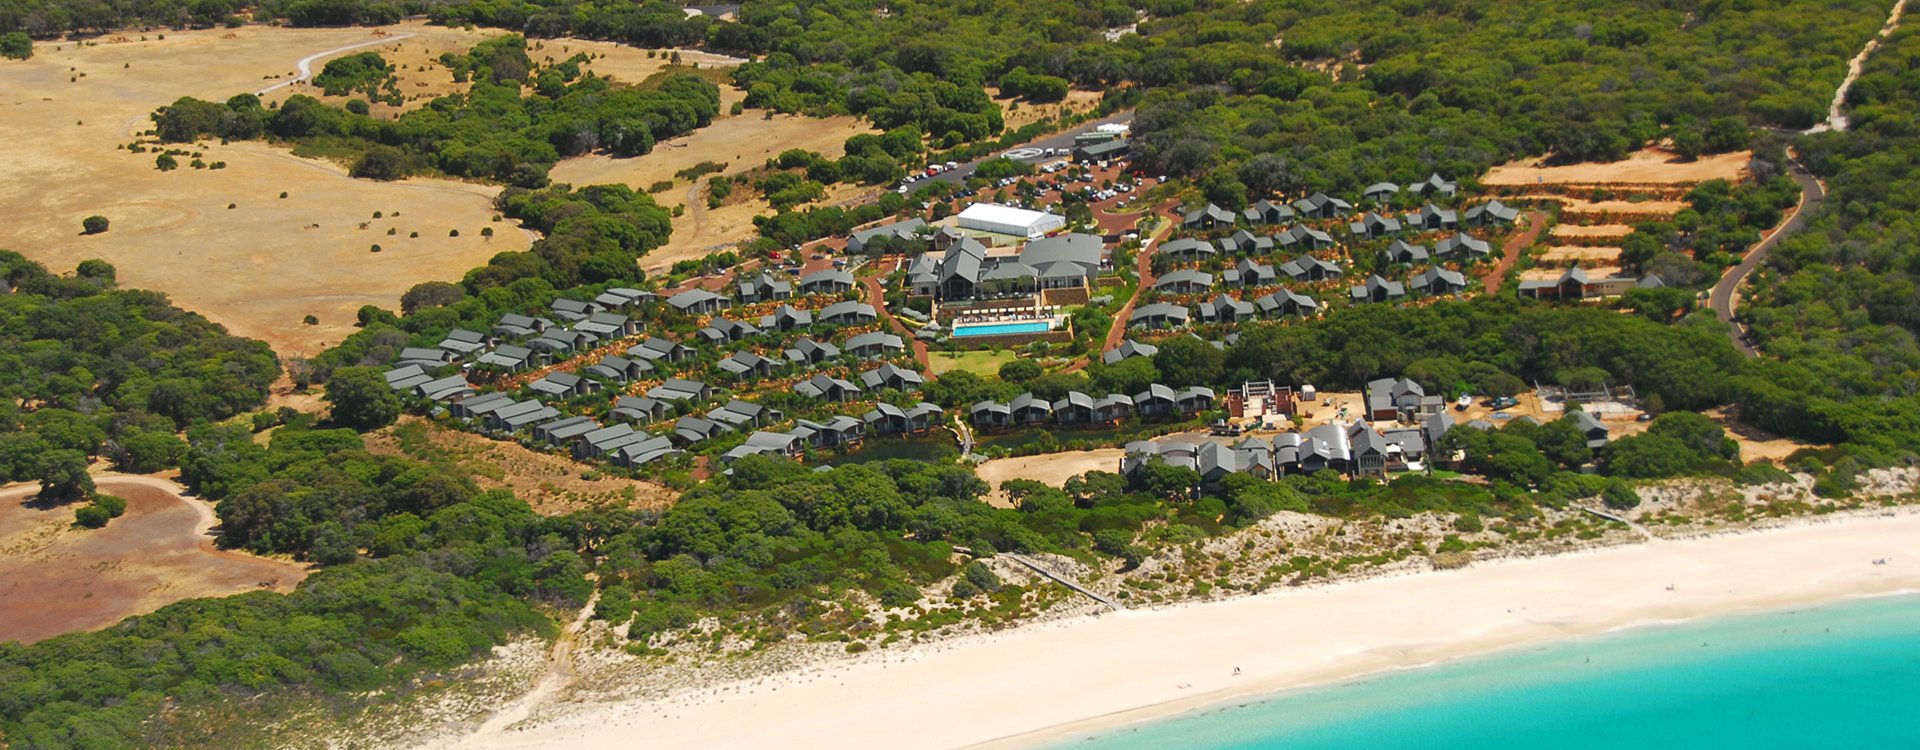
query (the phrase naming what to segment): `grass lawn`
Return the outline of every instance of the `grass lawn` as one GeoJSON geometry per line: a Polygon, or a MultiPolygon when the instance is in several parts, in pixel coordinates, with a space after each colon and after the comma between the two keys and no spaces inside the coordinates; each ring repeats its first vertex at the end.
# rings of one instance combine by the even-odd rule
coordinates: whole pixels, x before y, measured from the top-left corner
{"type": "Polygon", "coordinates": [[[929,353],[931,369],[935,375],[957,370],[964,370],[985,378],[996,378],[1000,367],[1016,358],[1012,351],[970,351],[955,353],[935,351],[929,353]]]}

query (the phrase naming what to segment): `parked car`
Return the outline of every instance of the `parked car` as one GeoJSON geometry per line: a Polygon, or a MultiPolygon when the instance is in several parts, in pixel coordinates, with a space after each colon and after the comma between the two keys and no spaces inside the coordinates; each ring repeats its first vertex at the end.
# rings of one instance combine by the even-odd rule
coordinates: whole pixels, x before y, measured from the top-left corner
{"type": "Polygon", "coordinates": [[[1495,397],[1488,403],[1489,407],[1495,410],[1500,410],[1510,408],[1517,406],[1519,402],[1514,398],[1510,396],[1495,397]]]}

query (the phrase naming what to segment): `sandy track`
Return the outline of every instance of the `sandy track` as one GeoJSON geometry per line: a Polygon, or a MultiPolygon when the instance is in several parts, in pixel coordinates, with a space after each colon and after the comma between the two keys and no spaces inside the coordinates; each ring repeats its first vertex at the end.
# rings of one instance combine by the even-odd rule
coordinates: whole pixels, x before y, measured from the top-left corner
{"type": "Polygon", "coordinates": [[[1830,105],[1828,119],[1802,132],[1816,133],[1828,130],[1846,131],[1851,123],[1845,112],[1846,97],[1852,86],[1862,72],[1866,61],[1884,39],[1889,38],[1899,27],[1906,0],[1897,0],[1891,8],[1888,19],[1880,30],[1864,44],[1862,48],[1848,63],[1847,73],[1842,82],[1837,88],[1830,105]]]}
{"type": "Polygon", "coordinates": [[[257,91],[255,95],[264,96],[278,89],[309,80],[313,74],[311,64],[321,59],[349,51],[388,44],[415,37],[415,33],[403,33],[369,41],[347,45],[309,55],[297,61],[298,75],[294,78],[271,85],[257,91]]]}

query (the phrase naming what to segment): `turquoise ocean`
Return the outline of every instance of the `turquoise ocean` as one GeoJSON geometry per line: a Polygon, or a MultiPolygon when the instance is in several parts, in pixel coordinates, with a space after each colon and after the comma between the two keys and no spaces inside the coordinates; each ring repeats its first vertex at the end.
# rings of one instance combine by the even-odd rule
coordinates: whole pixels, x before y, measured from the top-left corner
{"type": "Polygon", "coordinates": [[[1160,721],[1064,740],[1051,746],[1057,750],[1141,750],[1166,748],[1261,750],[1554,748],[1564,750],[1640,748],[1734,749],[1789,748],[1920,748],[1920,596],[1898,596],[1628,630],[1481,658],[1391,673],[1348,683],[1233,701],[1160,721]]]}

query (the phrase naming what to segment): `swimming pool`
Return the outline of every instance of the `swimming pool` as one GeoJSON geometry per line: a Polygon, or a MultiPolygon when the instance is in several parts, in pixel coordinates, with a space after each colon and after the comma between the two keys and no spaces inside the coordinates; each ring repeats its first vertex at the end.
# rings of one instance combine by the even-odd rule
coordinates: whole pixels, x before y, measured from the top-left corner
{"type": "Polygon", "coordinates": [[[1002,323],[956,326],[952,336],[959,337],[998,335],[1047,332],[1051,328],[1051,324],[1048,320],[1027,322],[1002,323]]]}

